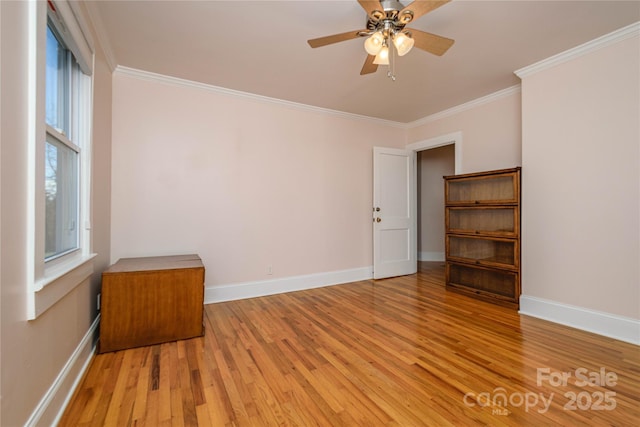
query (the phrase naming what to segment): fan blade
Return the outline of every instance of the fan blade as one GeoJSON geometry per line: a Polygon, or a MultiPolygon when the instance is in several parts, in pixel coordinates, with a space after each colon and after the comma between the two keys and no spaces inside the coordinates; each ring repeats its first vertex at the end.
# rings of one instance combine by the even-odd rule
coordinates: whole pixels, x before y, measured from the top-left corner
{"type": "Polygon", "coordinates": [[[364,75],[376,72],[378,67],[378,65],[373,63],[375,59],[375,55],[368,55],[362,68],[360,75],[364,75]]]}
{"type": "Polygon", "coordinates": [[[383,15],[381,16],[384,16],[384,10],[379,0],[358,0],[358,2],[362,8],[366,11],[368,16],[373,18],[375,19],[380,19],[380,17],[375,17],[371,15],[374,11],[378,11],[382,13],[383,15]]]}
{"type": "Polygon", "coordinates": [[[360,37],[360,32],[365,32],[368,30],[357,30],[318,38],[314,39],[308,40],[308,44],[313,48],[320,47],[344,41],[360,37]]]}
{"type": "Polygon", "coordinates": [[[412,21],[417,19],[422,16],[443,5],[451,1],[452,0],[430,1],[416,0],[404,8],[400,11],[398,16],[402,16],[403,12],[407,11],[409,10],[413,12],[413,16],[412,21]]]}
{"type": "Polygon", "coordinates": [[[451,39],[415,29],[407,29],[410,33],[415,42],[414,47],[421,49],[438,56],[442,56],[454,43],[455,41],[451,39]]]}

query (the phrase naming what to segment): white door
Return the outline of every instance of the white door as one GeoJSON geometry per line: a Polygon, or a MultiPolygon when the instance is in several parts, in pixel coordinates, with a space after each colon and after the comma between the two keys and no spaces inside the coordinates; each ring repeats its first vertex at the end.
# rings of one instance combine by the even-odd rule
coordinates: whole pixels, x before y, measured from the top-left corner
{"type": "Polygon", "coordinates": [[[374,147],[373,170],[374,168],[373,203],[374,279],[412,274],[417,272],[417,215],[416,200],[417,196],[416,187],[416,155],[414,151],[379,147],[374,147]]]}

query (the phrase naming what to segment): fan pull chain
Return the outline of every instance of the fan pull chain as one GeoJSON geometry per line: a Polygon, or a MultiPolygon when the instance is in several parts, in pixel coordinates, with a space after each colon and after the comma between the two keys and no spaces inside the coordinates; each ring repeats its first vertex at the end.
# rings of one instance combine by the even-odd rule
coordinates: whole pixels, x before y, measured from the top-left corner
{"type": "Polygon", "coordinates": [[[391,79],[391,80],[395,82],[396,81],[395,70],[395,60],[396,52],[395,47],[392,42],[389,42],[389,48],[391,58],[390,59],[389,65],[389,69],[387,73],[387,77],[391,79]]]}

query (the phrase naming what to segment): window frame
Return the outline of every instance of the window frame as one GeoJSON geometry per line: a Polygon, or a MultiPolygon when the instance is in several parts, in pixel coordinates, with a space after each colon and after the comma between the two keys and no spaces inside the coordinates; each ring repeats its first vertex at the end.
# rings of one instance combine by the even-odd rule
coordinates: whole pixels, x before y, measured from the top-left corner
{"type": "MultiPolygon", "coordinates": [[[[72,6],[64,0],[53,0],[48,2],[34,1],[29,3],[29,38],[28,45],[29,67],[28,79],[29,103],[28,126],[29,130],[28,149],[27,210],[28,214],[27,271],[28,286],[27,297],[27,319],[34,320],[93,274],[93,259],[96,255],[91,252],[91,207],[91,139],[93,83],[92,71],[93,65],[93,50],[90,39],[81,31],[67,31],[64,43],[69,49],[69,36],[73,46],[82,45],[90,50],[90,65],[85,54],[81,52],[84,67],[77,73],[71,72],[70,85],[78,90],[71,90],[69,131],[72,139],[47,124],[45,112],[46,52],[47,26],[52,21],[55,29],[59,25],[66,29],[76,29],[87,28],[77,20],[78,14],[72,11],[72,6]],[[78,247],[64,254],[45,260],[45,149],[47,140],[50,136],[77,152],[78,194],[78,247]]],[[[76,52],[70,49],[77,60],[76,52]]]]}

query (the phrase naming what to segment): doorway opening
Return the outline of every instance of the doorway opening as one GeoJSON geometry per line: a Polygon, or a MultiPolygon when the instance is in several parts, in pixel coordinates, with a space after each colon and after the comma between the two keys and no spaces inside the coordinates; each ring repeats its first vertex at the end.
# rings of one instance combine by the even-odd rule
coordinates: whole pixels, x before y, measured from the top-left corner
{"type": "Polygon", "coordinates": [[[445,261],[445,244],[443,176],[455,174],[454,158],[455,160],[454,146],[451,144],[435,148],[419,151],[417,157],[417,261],[445,261]]]}
{"type": "Polygon", "coordinates": [[[416,152],[416,163],[417,183],[416,187],[417,213],[417,261],[445,262],[444,192],[443,176],[452,175],[461,173],[461,160],[462,138],[461,131],[409,145],[407,148],[416,152]]]}

